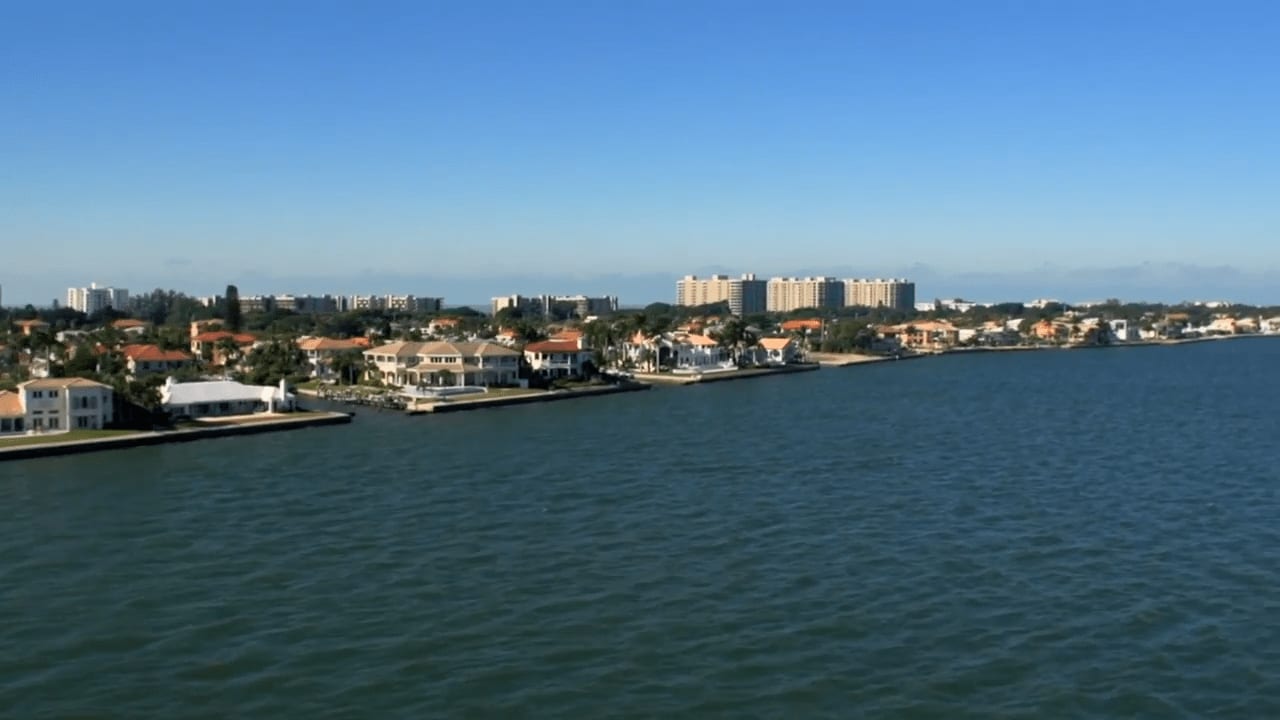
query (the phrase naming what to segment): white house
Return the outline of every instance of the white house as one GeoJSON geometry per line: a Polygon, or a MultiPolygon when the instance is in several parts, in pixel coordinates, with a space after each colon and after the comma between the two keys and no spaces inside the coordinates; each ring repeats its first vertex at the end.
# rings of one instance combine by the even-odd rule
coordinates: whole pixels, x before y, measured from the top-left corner
{"type": "Polygon", "coordinates": [[[675,369],[705,369],[722,366],[729,361],[727,350],[715,340],[707,336],[689,333],[678,333],[666,340],[670,348],[675,369]]]}
{"type": "Polygon", "coordinates": [[[79,429],[103,429],[114,419],[114,392],[110,386],[82,378],[46,378],[26,382],[19,385],[16,392],[0,392],[0,434],[31,432],[63,432],[79,429]]]}
{"type": "Polygon", "coordinates": [[[768,337],[762,338],[757,342],[762,351],[764,363],[775,365],[784,365],[799,360],[799,350],[797,342],[793,338],[785,337],[768,337]]]}
{"type": "Polygon", "coordinates": [[[334,360],[339,354],[356,351],[363,351],[364,347],[354,340],[344,339],[335,339],[320,337],[308,337],[297,340],[298,347],[304,352],[311,367],[311,376],[318,378],[329,378],[336,374],[332,366],[334,360]]]}
{"type": "Polygon", "coordinates": [[[1112,339],[1119,342],[1129,342],[1141,340],[1139,328],[1125,319],[1115,319],[1108,322],[1111,332],[1112,339]]]}
{"type": "Polygon", "coordinates": [[[290,412],[296,408],[296,396],[290,393],[284,380],[277,386],[247,385],[232,381],[207,381],[179,383],[170,376],[160,390],[162,408],[175,417],[189,417],[193,418],[264,413],[290,412]]]}
{"type": "Polygon", "coordinates": [[[549,340],[528,344],[524,349],[524,357],[533,371],[549,378],[576,377],[584,374],[584,365],[590,362],[594,355],[594,351],[580,346],[580,342],[573,340],[549,340]]]}
{"type": "Polygon", "coordinates": [[[1276,318],[1264,319],[1260,321],[1259,328],[1260,332],[1271,334],[1280,333],[1280,317],[1276,317],[1276,318]]]}

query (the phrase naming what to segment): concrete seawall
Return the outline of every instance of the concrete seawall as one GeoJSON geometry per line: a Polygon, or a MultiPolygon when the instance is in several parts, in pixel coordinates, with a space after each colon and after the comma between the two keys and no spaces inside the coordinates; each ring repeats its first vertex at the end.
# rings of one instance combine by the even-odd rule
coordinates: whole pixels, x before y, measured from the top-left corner
{"type": "Polygon", "coordinates": [[[436,403],[407,411],[408,415],[434,414],[469,411],[497,407],[569,400],[581,398],[649,390],[653,386],[643,383],[629,383],[631,384],[581,388],[533,394],[470,399],[436,403]]]}
{"type": "Polygon", "coordinates": [[[814,371],[819,370],[821,366],[815,362],[811,364],[798,364],[775,367],[751,368],[702,374],[698,375],[694,374],[652,373],[636,373],[636,380],[668,385],[688,385],[741,380],[814,371]]]}
{"type": "Polygon", "coordinates": [[[239,424],[164,431],[143,431],[138,433],[105,438],[4,447],[0,444],[0,462],[22,459],[48,457],[191,441],[301,429],[311,427],[344,424],[352,422],[352,415],[348,413],[329,412],[297,417],[286,416],[273,420],[264,420],[239,424]]]}

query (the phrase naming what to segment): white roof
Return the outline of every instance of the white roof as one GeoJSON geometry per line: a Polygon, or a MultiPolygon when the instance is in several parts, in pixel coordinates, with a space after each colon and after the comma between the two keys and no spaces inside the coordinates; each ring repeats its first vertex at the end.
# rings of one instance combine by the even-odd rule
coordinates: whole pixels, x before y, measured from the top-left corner
{"type": "Polygon", "coordinates": [[[268,402],[272,400],[279,402],[286,399],[284,389],[274,386],[247,385],[232,381],[208,381],[177,383],[170,379],[161,389],[161,400],[164,405],[185,405],[209,403],[252,401],[268,402]]]}

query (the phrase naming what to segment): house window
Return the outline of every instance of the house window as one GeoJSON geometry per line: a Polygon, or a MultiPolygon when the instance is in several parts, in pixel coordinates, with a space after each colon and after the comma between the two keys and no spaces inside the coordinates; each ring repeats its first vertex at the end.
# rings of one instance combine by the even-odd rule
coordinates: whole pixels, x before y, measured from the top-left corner
{"type": "Polygon", "coordinates": [[[38,390],[32,392],[32,398],[35,399],[39,399],[43,398],[43,391],[38,391],[38,390]]]}
{"type": "Polygon", "coordinates": [[[76,417],[76,426],[82,429],[90,427],[90,418],[84,416],[76,417]]]}
{"type": "Polygon", "coordinates": [[[59,429],[59,421],[56,417],[54,418],[49,418],[48,425],[50,429],[59,429]]]}
{"type": "Polygon", "coordinates": [[[56,390],[53,390],[49,391],[49,397],[52,398],[56,398],[59,396],[59,392],[56,390]]]}
{"type": "Polygon", "coordinates": [[[32,423],[32,428],[38,430],[43,428],[43,418],[33,418],[32,423]]]}

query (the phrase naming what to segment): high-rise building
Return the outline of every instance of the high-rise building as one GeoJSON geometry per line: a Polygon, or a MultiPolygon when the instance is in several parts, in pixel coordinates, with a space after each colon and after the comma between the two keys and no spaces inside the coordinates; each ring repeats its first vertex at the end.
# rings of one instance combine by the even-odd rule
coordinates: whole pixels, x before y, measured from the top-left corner
{"type": "Polygon", "coordinates": [[[775,277],[768,280],[766,305],[769,312],[786,312],[806,308],[838,308],[844,305],[844,283],[829,277],[809,277],[803,278],[775,277]]]}
{"type": "Polygon", "coordinates": [[[94,283],[86,288],[68,288],[67,295],[67,306],[73,309],[88,315],[96,314],[107,308],[123,311],[127,309],[129,298],[128,290],[123,288],[101,287],[94,283]]]}
{"type": "Polygon", "coordinates": [[[496,297],[491,299],[491,312],[495,315],[506,309],[518,310],[523,313],[536,313],[545,316],[552,316],[559,305],[572,305],[572,315],[582,318],[616,312],[618,308],[618,298],[614,296],[606,296],[592,297],[584,295],[553,295],[525,296],[515,295],[496,297]]]}
{"type": "Polygon", "coordinates": [[[875,279],[844,279],[844,305],[851,306],[879,307],[901,310],[913,309],[915,302],[915,284],[905,279],[875,279]]]}
{"type": "Polygon", "coordinates": [[[701,279],[694,275],[689,275],[676,282],[676,304],[683,306],[700,306],[723,302],[728,303],[731,313],[740,316],[764,312],[767,306],[767,285],[765,281],[756,279],[755,274],[745,274],[737,278],[719,274],[701,279]]]}

